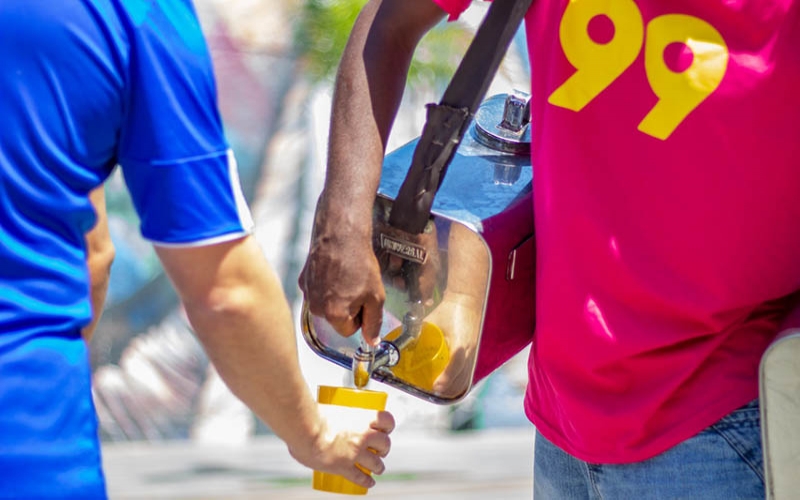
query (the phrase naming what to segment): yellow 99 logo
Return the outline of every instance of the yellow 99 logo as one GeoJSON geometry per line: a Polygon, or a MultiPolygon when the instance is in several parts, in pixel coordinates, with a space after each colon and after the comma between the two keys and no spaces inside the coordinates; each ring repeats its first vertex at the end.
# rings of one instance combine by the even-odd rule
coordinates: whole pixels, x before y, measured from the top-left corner
{"type": "Polygon", "coordinates": [[[634,0],[570,0],[560,24],[559,34],[564,54],[577,71],[550,95],[548,103],[578,112],[613,83],[636,60],[644,45],[644,60],[647,79],[658,101],[638,125],[638,130],[661,140],[666,140],[687,116],[718,88],[726,72],[729,56],[727,45],[718,31],[708,23],[696,17],[679,14],[662,15],[651,20],[645,27],[641,13],[634,0]],[[611,27],[603,26],[603,20],[611,27]]]}

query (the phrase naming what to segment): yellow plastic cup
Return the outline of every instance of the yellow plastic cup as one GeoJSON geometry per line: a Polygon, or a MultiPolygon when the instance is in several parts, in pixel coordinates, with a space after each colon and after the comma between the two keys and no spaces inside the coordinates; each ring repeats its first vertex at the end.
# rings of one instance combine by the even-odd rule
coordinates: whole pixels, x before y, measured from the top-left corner
{"type": "MultiPolygon", "coordinates": [[[[384,392],[329,386],[318,386],[318,403],[324,404],[379,411],[384,410],[388,395],[384,392]]],[[[341,476],[314,470],[312,485],[314,490],[353,495],[365,495],[368,489],[352,482],[341,476]]],[[[370,471],[357,464],[355,465],[364,472],[370,475],[370,471]]]]}
{"type": "MultiPolygon", "coordinates": [[[[431,392],[435,381],[443,372],[450,361],[450,352],[442,331],[437,325],[427,322],[423,322],[417,339],[404,348],[401,352],[399,362],[391,368],[392,373],[399,379],[415,387],[431,392]]],[[[385,340],[392,341],[399,337],[404,327],[400,326],[386,335],[385,340]]]]}

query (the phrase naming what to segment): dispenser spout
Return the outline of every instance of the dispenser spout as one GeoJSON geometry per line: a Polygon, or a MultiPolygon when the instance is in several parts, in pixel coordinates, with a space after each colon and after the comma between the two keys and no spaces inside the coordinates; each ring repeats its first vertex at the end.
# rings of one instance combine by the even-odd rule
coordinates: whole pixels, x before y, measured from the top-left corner
{"type": "Polygon", "coordinates": [[[383,341],[375,348],[363,344],[354,353],[352,365],[353,377],[353,381],[356,388],[361,389],[365,387],[372,376],[375,370],[383,366],[393,367],[399,360],[399,351],[391,342],[383,341]]]}
{"type": "Polygon", "coordinates": [[[355,387],[361,389],[366,386],[375,370],[382,367],[393,367],[399,362],[402,350],[418,338],[422,327],[422,319],[423,307],[421,302],[414,302],[403,318],[402,327],[402,333],[393,341],[382,340],[377,347],[373,347],[362,341],[353,356],[352,364],[353,380],[355,387]]]}

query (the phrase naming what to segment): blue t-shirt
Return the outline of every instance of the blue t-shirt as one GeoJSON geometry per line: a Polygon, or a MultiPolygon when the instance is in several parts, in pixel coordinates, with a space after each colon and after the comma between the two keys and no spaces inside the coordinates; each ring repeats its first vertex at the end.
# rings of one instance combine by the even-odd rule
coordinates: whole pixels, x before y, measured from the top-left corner
{"type": "Polygon", "coordinates": [[[88,359],[79,331],[91,318],[84,234],[93,226],[96,218],[86,193],[101,184],[116,165],[120,165],[140,219],[143,237],[161,245],[201,245],[237,238],[250,231],[252,224],[239,184],[234,161],[224,137],[209,54],[191,0],[1,0],[0,5],[0,289],[0,497],[42,496],[46,490],[57,497],[102,495],[103,487],[90,389],[88,359]]]}

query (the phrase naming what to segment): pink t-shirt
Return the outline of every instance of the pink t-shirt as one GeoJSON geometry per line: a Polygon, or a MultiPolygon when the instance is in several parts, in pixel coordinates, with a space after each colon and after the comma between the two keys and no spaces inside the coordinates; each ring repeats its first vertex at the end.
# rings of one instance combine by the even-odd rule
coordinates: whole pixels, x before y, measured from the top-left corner
{"type": "MultiPolygon", "coordinates": [[[[757,366],[800,285],[800,0],[622,0],[599,2],[584,0],[535,0],[526,20],[532,75],[532,109],[535,218],[537,241],[537,327],[529,364],[530,381],[525,402],[526,412],[541,433],[566,451],[583,460],[601,463],[623,463],[647,459],[686,439],[757,396],[757,366]]],[[[434,0],[454,18],[470,3],[462,0],[434,0]]]]}

